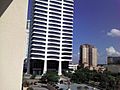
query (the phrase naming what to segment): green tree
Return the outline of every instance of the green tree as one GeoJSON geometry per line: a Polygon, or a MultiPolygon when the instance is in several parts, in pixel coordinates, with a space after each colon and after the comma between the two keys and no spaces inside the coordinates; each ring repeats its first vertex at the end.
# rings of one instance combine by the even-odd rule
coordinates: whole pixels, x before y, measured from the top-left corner
{"type": "Polygon", "coordinates": [[[41,81],[43,79],[45,81],[49,83],[54,83],[58,82],[59,78],[59,77],[56,72],[48,72],[42,76],[41,81]]]}

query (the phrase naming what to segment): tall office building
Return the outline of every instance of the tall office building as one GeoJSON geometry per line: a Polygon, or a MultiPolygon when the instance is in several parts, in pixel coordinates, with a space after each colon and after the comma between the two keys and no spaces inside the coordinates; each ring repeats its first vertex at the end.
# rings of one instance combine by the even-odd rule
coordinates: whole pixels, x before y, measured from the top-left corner
{"type": "Polygon", "coordinates": [[[85,68],[86,67],[88,66],[91,67],[96,67],[97,65],[97,48],[96,48],[93,46],[88,44],[84,44],[80,46],[80,64],[83,64],[85,68]]]}
{"type": "Polygon", "coordinates": [[[72,61],[72,43],[73,25],[73,0],[34,0],[33,5],[32,15],[31,26],[29,37],[29,41],[28,60],[28,67],[27,72],[33,74],[43,74],[51,70],[56,70],[58,71],[58,75],[61,75],[63,70],[68,68],[69,61],[72,61]]]}

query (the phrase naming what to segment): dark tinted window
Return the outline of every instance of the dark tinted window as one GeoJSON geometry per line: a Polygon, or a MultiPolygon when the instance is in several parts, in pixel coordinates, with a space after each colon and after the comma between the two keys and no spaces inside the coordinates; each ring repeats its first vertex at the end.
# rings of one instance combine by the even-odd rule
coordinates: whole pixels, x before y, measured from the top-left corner
{"type": "Polygon", "coordinates": [[[51,51],[53,52],[46,52],[49,54],[54,54],[59,55],[59,52],[55,52],[51,51]]]}
{"type": "Polygon", "coordinates": [[[34,19],[37,19],[43,21],[47,21],[47,19],[38,17],[34,17],[34,19]]]}
{"type": "Polygon", "coordinates": [[[61,50],[58,48],[52,47],[48,47],[48,50],[61,50]]]}
{"type": "Polygon", "coordinates": [[[33,27],[40,28],[46,29],[46,27],[45,26],[33,25],[33,27]]]}
{"type": "Polygon", "coordinates": [[[49,31],[50,34],[55,34],[60,35],[60,33],[58,32],[49,31]]]}
{"type": "Polygon", "coordinates": [[[72,41],[61,41],[64,43],[68,44],[72,44],[72,41]]]}
{"type": "Polygon", "coordinates": [[[32,44],[36,44],[45,45],[45,43],[44,42],[40,42],[32,41],[31,45],[32,44]]]}
{"type": "Polygon", "coordinates": [[[50,4],[50,6],[58,8],[61,8],[61,6],[55,5],[50,4]]]}
{"type": "Polygon", "coordinates": [[[61,42],[59,40],[49,39],[48,40],[48,41],[53,42],[61,42]]]}
{"type": "Polygon", "coordinates": [[[60,29],[51,27],[52,28],[48,28],[51,30],[60,31],[60,29]]]}
{"type": "Polygon", "coordinates": [[[53,12],[48,12],[51,14],[61,16],[61,14],[53,12]]]}
{"type": "Polygon", "coordinates": [[[39,32],[43,33],[46,33],[46,31],[35,29],[33,29],[33,31],[41,33],[39,32]]]}
{"type": "Polygon", "coordinates": [[[36,3],[44,5],[49,5],[47,3],[35,1],[36,3]]]}
{"type": "Polygon", "coordinates": [[[33,57],[44,58],[46,56],[41,55],[37,55],[33,54],[30,56],[33,57]]]}
{"type": "Polygon", "coordinates": [[[58,12],[61,12],[61,10],[50,8],[50,10],[58,12]]]}
{"type": "Polygon", "coordinates": [[[53,46],[60,46],[60,44],[50,43],[48,43],[48,45],[53,46]]]}
{"type": "Polygon", "coordinates": [[[60,20],[62,18],[55,16],[51,16],[51,15],[48,17],[55,19],[59,19],[60,20]]]}
{"type": "Polygon", "coordinates": [[[61,25],[55,24],[49,24],[50,26],[61,27],[61,25]]]}
{"type": "Polygon", "coordinates": [[[47,58],[51,58],[58,59],[60,58],[56,56],[47,56],[47,58]]]}
{"type": "Polygon", "coordinates": [[[61,5],[61,3],[59,2],[54,1],[50,1],[50,2],[61,5]]]}
{"type": "Polygon", "coordinates": [[[31,50],[31,52],[36,53],[45,53],[45,51],[35,50],[31,50]]]}
{"type": "Polygon", "coordinates": [[[73,59],[70,57],[62,57],[62,59],[73,59]]]}

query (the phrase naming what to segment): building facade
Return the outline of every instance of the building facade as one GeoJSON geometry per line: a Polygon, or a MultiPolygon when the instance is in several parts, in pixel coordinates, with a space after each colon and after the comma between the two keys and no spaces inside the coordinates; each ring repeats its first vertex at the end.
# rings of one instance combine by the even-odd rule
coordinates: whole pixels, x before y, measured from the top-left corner
{"type": "Polygon", "coordinates": [[[57,70],[59,75],[61,75],[63,69],[67,69],[68,67],[69,61],[73,60],[72,59],[72,41],[73,35],[72,37],[73,31],[73,0],[34,0],[33,5],[32,12],[31,29],[30,27],[29,41],[28,60],[28,67],[27,72],[31,74],[43,74],[47,72],[47,71],[56,70],[57,70]]]}
{"type": "Polygon", "coordinates": [[[112,64],[116,64],[114,65],[119,64],[120,66],[120,56],[112,57],[114,56],[108,56],[107,59],[107,63],[108,65],[112,64]]]}
{"type": "Polygon", "coordinates": [[[113,73],[120,73],[120,56],[108,56],[107,59],[107,70],[113,73]]]}
{"type": "Polygon", "coordinates": [[[0,84],[0,90],[21,90],[22,86],[23,67],[23,62],[25,46],[25,32],[26,26],[27,14],[28,0],[1,0],[0,3],[0,44],[0,72],[0,81],[3,81],[0,84]]]}
{"type": "Polygon", "coordinates": [[[73,72],[76,70],[77,70],[78,66],[78,64],[70,63],[69,64],[69,70],[73,72]]]}
{"type": "Polygon", "coordinates": [[[80,46],[80,64],[83,64],[85,68],[86,67],[96,67],[97,65],[97,48],[96,48],[93,46],[88,44],[84,44],[80,46]]]}

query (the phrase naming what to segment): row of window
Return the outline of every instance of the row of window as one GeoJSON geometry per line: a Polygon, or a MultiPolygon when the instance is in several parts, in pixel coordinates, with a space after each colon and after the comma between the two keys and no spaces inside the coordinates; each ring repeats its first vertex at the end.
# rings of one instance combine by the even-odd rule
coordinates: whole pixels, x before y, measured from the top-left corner
{"type": "MultiPolygon", "coordinates": [[[[44,6],[44,5],[41,4],[40,6],[39,3],[35,3],[35,6],[34,6],[35,8],[34,9],[35,9],[35,11],[38,11],[38,12],[44,12],[44,13],[47,13],[47,10],[48,10],[47,5],[44,6]]],[[[65,7],[63,6],[63,10],[65,10],[65,11],[63,11],[63,13],[67,13],[67,14],[73,14],[73,12],[70,11],[73,11],[73,8],[70,8],[70,7],[73,7],[73,5],[69,5],[69,4],[62,4],[65,5],[65,7]],[[68,6],[66,7],[66,6],[68,6]],[[67,11],[66,11],[67,10],[67,11]]],[[[61,9],[62,7],[58,5],[55,5],[55,4],[50,4],[50,7],[49,10],[51,10],[51,11],[61,12],[61,9]]],[[[44,3],[45,4],[45,3],[44,3]]]]}
{"type": "MultiPolygon", "coordinates": [[[[47,43],[41,42],[32,41],[31,44],[36,44],[41,45],[45,45],[47,43]]],[[[48,45],[51,46],[60,46],[60,44],[49,42],[48,45]]]]}
{"type": "MultiPolygon", "coordinates": [[[[36,53],[45,54],[45,51],[37,50],[31,50],[31,53],[36,53]]],[[[49,52],[48,50],[47,54],[52,54],[59,55],[61,53],[53,51],[49,52]]],[[[72,53],[62,53],[62,55],[72,55],[72,53]]],[[[49,51],[49,48],[48,49],[49,51]]]]}
{"type": "Polygon", "coordinates": [[[46,33],[46,31],[37,29],[33,29],[33,32],[44,33],[46,33]]]}
{"type": "MultiPolygon", "coordinates": [[[[72,21],[73,20],[73,16],[67,15],[63,15],[63,20],[68,21],[72,21]]],[[[53,15],[49,15],[49,20],[54,19],[62,20],[61,19],[61,17],[53,15]]],[[[37,13],[35,11],[35,15],[43,17],[46,17],[46,20],[44,18],[43,21],[48,21],[47,20],[47,14],[43,14],[37,13]]],[[[43,20],[41,19],[37,18],[39,19],[37,20],[43,20]]]]}
{"type": "MultiPolygon", "coordinates": [[[[35,22],[33,26],[33,27],[46,29],[46,25],[47,27],[46,23],[42,22],[33,21],[35,22]],[[44,25],[45,25],[45,26],[44,27],[44,25]]],[[[51,30],[55,30],[59,31],[61,30],[56,28],[56,27],[61,28],[61,26],[62,25],[57,24],[49,24],[49,26],[55,26],[53,27],[48,28],[51,30]]],[[[73,27],[74,26],[69,26],[65,25],[63,26],[62,26],[63,28],[72,29],[73,27]]]]}
{"type": "MultiPolygon", "coordinates": [[[[29,56],[33,57],[44,58],[46,57],[44,55],[40,55],[32,54],[29,56]]],[[[59,57],[57,56],[47,56],[47,58],[59,59],[59,57]]],[[[62,59],[72,59],[72,57],[62,57],[62,59]]]]}
{"type": "MultiPolygon", "coordinates": [[[[45,47],[44,46],[35,46],[35,45],[31,46],[31,48],[36,48],[36,49],[45,49],[45,47]]],[[[61,50],[58,48],[57,47],[49,47],[47,48],[48,50],[61,50]]],[[[71,51],[71,49],[68,49],[68,47],[65,46],[65,48],[64,49],[62,49],[63,51],[71,51]],[[67,48],[67,49],[66,49],[67,48]]],[[[71,48],[71,46],[69,48],[71,48]]],[[[63,47],[64,47],[64,46],[63,47]]]]}
{"type": "MultiPolygon", "coordinates": [[[[31,53],[39,53],[44,54],[45,52],[46,51],[36,50],[31,50],[31,53]]],[[[55,54],[59,55],[61,53],[53,51],[48,52],[50,51],[46,52],[49,54],[55,54]]],[[[56,48],[50,48],[52,47],[48,48],[48,50],[56,50],[54,49],[59,50],[61,49],[56,48]]],[[[62,55],[72,55],[72,53],[62,53],[62,55]]],[[[69,49],[70,51],[72,50],[70,49],[69,49]]],[[[34,47],[35,47],[35,46],[34,45],[34,47]]],[[[63,51],[64,51],[64,50],[63,49],[63,51]]],[[[68,51],[68,50],[67,49],[67,51],[68,51]]]]}
{"type": "MultiPolygon", "coordinates": [[[[41,34],[33,33],[35,34],[31,34],[34,36],[30,39],[33,40],[35,40],[46,41],[45,37],[47,37],[45,35],[41,34]],[[42,38],[43,36],[44,38],[42,38]]],[[[57,41],[53,39],[59,39],[60,41],[60,36],[54,35],[48,35],[49,38],[53,38],[52,41],[55,42],[53,41],[57,42],[57,41]]],[[[68,40],[72,40],[72,37],[62,37],[62,39],[68,40]]]]}
{"type": "Polygon", "coordinates": [[[45,37],[47,36],[43,34],[33,33],[32,36],[44,37],[45,37]]]}
{"type": "MultiPolygon", "coordinates": [[[[34,34],[36,32],[37,34],[37,32],[40,33],[46,33],[46,30],[41,29],[37,28],[39,29],[35,28],[32,30],[34,34]]],[[[49,27],[49,30],[52,31],[60,31],[61,29],[54,27],[49,27]]],[[[72,30],[67,29],[69,30],[65,29],[63,29],[63,34],[64,32],[68,33],[72,33],[72,30]]],[[[60,34],[61,33],[57,34],[60,35],[60,34]]],[[[40,35],[38,34],[38,35],[36,34],[38,36],[40,35]]],[[[69,34],[68,36],[70,36],[69,34]]],[[[32,33],[32,35],[33,35],[33,34],[32,33]]]]}
{"type": "MultiPolygon", "coordinates": [[[[55,38],[60,38],[60,36],[57,36],[61,34],[57,32],[49,32],[49,33],[48,37],[55,38]]],[[[37,36],[41,36],[45,37],[45,35],[40,34],[36,34],[36,33],[32,35],[37,36]]],[[[63,35],[68,36],[72,36],[72,34],[64,33],[63,34],[63,35]]],[[[64,39],[73,39],[70,37],[61,37],[64,39]]]]}
{"type": "MultiPolygon", "coordinates": [[[[64,10],[73,11],[73,7],[69,6],[71,7],[67,6],[63,6],[63,7],[64,10]]],[[[62,7],[58,5],[53,4],[55,5],[51,4],[49,5],[51,6],[59,9],[63,8],[62,7]]],[[[41,5],[46,5],[47,7],[47,4],[46,3],[42,3],[41,1],[41,5]]],[[[44,7],[46,8],[42,7],[41,9],[47,10],[46,9],[48,8],[44,7]]],[[[35,5],[35,7],[40,8],[40,7],[38,6],[40,5],[35,5]]],[[[36,2],[38,3],[34,3],[36,4],[40,4],[40,2],[36,2]]],[[[65,3],[65,5],[66,5],[66,4],[65,3]]]]}
{"type": "MultiPolygon", "coordinates": [[[[62,15],[58,13],[56,14],[54,13],[57,12],[61,12],[61,10],[57,10],[57,9],[50,8],[51,11],[50,10],[49,14],[51,14],[60,16],[62,15]],[[52,11],[54,11],[56,12],[52,12],[51,12],[52,11]]],[[[35,7],[34,13],[40,13],[38,14],[42,13],[47,14],[47,10],[39,10],[36,8],[35,7]]],[[[72,15],[73,13],[74,12],[64,11],[63,10],[63,15],[65,13],[69,15],[72,15]]]]}
{"type": "MultiPolygon", "coordinates": [[[[37,42],[38,41],[43,42],[41,41],[45,42],[46,40],[43,38],[32,37],[32,41],[34,42],[33,44],[40,44],[38,43],[37,42]],[[36,43],[35,42],[35,40],[37,40],[36,43]]],[[[61,42],[67,44],[72,44],[72,41],[71,39],[67,39],[64,41],[61,42]],[[67,40],[71,40],[71,41],[67,41],[67,40]]],[[[49,42],[53,42],[60,43],[60,40],[55,39],[57,40],[53,39],[48,39],[49,42]]],[[[58,36],[57,38],[59,38],[58,36]]],[[[53,37],[52,36],[52,38],[53,38],[53,37]]],[[[55,38],[56,38],[56,37],[55,36],[55,38]]]]}
{"type": "MultiPolygon", "coordinates": [[[[31,46],[31,48],[36,48],[36,49],[45,49],[45,47],[42,46],[31,46]]],[[[56,48],[56,47],[49,47],[47,48],[48,50],[60,50],[60,48],[56,48]]],[[[72,49],[64,48],[64,49],[62,49],[62,51],[72,51],[72,49]]],[[[38,52],[38,53],[44,53],[44,51],[40,51],[40,52],[38,52]]],[[[36,53],[37,53],[37,52],[36,53]]]]}
{"type": "MultiPolygon", "coordinates": [[[[32,40],[31,44],[32,44],[45,45],[45,42],[44,42],[38,41],[40,42],[32,40]]],[[[51,46],[59,46],[61,45],[53,42],[49,42],[48,45],[51,46]]],[[[62,41],[62,43],[69,45],[71,44],[72,46],[72,41],[62,41]]],[[[62,46],[65,47],[72,47],[70,46],[62,46]]],[[[51,39],[51,41],[52,41],[52,40],[51,39]]]]}
{"type": "MultiPolygon", "coordinates": [[[[46,29],[46,27],[41,25],[47,25],[47,23],[43,22],[34,21],[35,25],[33,26],[37,28],[42,28],[46,29]]],[[[49,26],[59,27],[60,28],[62,26],[58,24],[51,24],[53,23],[49,24],[49,26]]],[[[71,25],[72,26],[64,25],[63,24],[63,28],[71,29],[74,27],[71,25]]],[[[51,30],[55,30],[57,29],[56,28],[50,28],[50,30],[53,29],[51,30]]],[[[57,31],[60,31],[60,29],[58,29],[57,30],[57,31]]],[[[66,29],[62,30],[64,31],[66,29]]],[[[36,30],[37,30],[37,29],[36,28],[36,30]]],[[[68,32],[69,32],[69,31],[68,30],[68,32]]]]}

